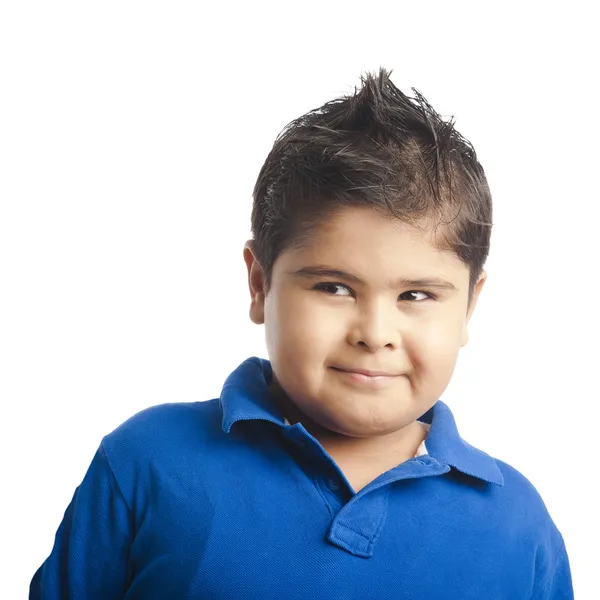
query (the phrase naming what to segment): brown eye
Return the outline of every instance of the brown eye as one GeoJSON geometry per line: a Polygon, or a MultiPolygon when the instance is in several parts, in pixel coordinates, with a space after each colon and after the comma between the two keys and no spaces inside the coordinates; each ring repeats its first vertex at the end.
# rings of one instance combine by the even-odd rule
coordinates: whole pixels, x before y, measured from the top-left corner
{"type": "Polygon", "coordinates": [[[326,283],[320,283],[315,286],[314,289],[318,290],[330,295],[343,296],[352,295],[352,293],[348,287],[342,284],[336,283],[332,283],[328,282],[326,283]]]}
{"type": "Polygon", "coordinates": [[[402,300],[406,300],[416,302],[421,302],[428,299],[434,299],[433,295],[423,291],[413,290],[414,291],[409,291],[402,294],[398,297],[402,300]]]}

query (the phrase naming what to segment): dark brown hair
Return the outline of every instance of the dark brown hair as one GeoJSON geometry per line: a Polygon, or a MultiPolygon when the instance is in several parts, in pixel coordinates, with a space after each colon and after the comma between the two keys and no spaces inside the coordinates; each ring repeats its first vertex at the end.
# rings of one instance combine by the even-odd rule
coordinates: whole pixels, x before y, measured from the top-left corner
{"type": "Polygon", "coordinates": [[[470,297],[488,256],[492,222],[492,201],[485,175],[472,145],[455,130],[453,118],[446,122],[414,87],[414,99],[405,95],[390,80],[390,73],[381,68],[378,73],[361,76],[362,87],[353,94],[336,99],[292,121],[278,136],[259,174],[253,193],[252,228],[252,249],[265,274],[267,290],[270,286],[273,264],[283,250],[307,241],[318,224],[344,207],[368,207],[412,225],[433,228],[440,247],[455,253],[470,270],[470,297]]]}

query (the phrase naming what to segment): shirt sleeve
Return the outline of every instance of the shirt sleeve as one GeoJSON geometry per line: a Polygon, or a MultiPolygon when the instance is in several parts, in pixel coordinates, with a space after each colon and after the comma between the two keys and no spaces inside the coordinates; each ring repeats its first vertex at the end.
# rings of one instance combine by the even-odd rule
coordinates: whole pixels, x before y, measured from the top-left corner
{"type": "Polygon", "coordinates": [[[29,600],[75,600],[88,599],[117,600],[123,597],[131,577],[128,561],[129,551],[135,533],[130,511],[122,494],[101,443],[81,484],[76,490],[56,534],[52,552],[34,575],[30,585],[29,600]]]}
{"type": "Polygon", "coordinates": [[[570,566],[568,556],[562,536],[558,533],[558,541],[555,545],[553,550],[543,552],[541,560],[547,568],[544,569],[545,573],[544,578],[540,577],[540,582],[538,587],[534,591],[532,600],[573,600],[574,596],[570,566]]]}

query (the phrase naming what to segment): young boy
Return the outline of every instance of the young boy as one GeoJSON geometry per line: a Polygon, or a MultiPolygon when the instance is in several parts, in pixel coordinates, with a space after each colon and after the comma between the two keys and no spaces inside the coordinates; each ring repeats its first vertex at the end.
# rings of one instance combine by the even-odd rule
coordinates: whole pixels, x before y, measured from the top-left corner
{"type": "Polygon", "coordinates": [[[332,101],[292,122],[278,138],[259,175],[255,189],[252,217],[253,238],[244,248],[251,299],[250,319],[265,326],[269,360],[248,358],[228,377],[218,400],[155,406],[134,416],[104,438],[59,527],[52,553],[32,579],[31,599],[196,599],[227,600],[334,599],[555,600],[573,598],[569,561],[562,537],[534,486],[515,469],[466,443],[460,436],[450,408],[439,398],[448,385],[486,276],[483,267],[488,254],[492,216],[491,195],[472,146],[419,95],[409,99],[392,84],[386,71],[362,78],[362,88],[353,95],[332,101]]]}

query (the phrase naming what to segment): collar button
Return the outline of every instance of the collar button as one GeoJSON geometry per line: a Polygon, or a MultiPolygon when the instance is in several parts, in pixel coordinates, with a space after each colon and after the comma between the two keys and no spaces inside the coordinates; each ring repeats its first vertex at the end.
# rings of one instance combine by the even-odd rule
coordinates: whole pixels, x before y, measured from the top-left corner
{"type": "Polygon", "coordinates": [[[332,491],[337,491],[340,489],[340,485],[338,481],[332,478],[331,478],[327,480],[327,487],[332,491]]]}

